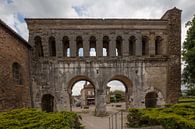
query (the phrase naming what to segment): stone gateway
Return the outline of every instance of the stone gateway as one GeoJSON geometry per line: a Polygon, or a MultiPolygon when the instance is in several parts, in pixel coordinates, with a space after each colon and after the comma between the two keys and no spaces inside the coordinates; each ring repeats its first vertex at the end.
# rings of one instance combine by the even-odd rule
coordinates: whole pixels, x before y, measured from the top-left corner
{"type": "Polygon", "coordinates": [[[39,108],[46,108],[53,111],[71,110],[71,105],[70,101],[72,88],[75,83],[81,80],[85,80],[91,83],[95,89],[95,97],[96,115],[103,115],[106,111],[106,91],[107,83],[112,80],[119,80],[126,86],[126,99],[127,107],[148,107],[159,106],[171,103],[176,103],[180,94],[181,66],[180,58],[181,56],[181,10],[174,8],[165,13],[161,19],[52,19],[42,18],[44,19],[30,18],[26,19],[29,31],[29,42],[33,48],[31,62],[31,79],[32,83],[31,87],[32,99],[32,106],[39,108]],[[47,102],[50,107],[46,106],[47,102]]]}

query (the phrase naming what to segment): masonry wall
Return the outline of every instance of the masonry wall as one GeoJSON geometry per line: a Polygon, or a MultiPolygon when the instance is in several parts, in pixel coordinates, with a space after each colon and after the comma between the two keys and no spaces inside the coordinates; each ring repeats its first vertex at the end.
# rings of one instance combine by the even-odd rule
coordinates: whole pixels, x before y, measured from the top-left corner
{"type": "Polygon", "coordinates": [[[12,32],[0,24],[0,111],[3,111],[16,108],[27,107],[31,107],[30,92],[29,85],[30,87],[29,76],[29,48],[25,45],[24,45],[23,41],[19,40],[12,32]],[[12,68],[13,63],[17,63],[21,66],[22,76],[22,84],[20,85],[16,85],[16,83],[13,79],[13,75],[12,68]]]}
{"type": "Polygon", "coordinates": [[[106,92],[107,83],[112,80],[118,80],[124,83],[127,89],[126,96],[127,107],[145,107],[145,97],[148,92],[155,92],[158,96],[157,105],[163,105],[166,103],[176,103],[178,99],[180,91],[180,52],[181,48],[180,43],[181,35],[181,11],[175,8],[167,11],[161,19],[96,19],[26,19],[29,30],[29,42],[33,47],[32,66],[31,68],[33,92],[33,106],[41,108],[42,101],[42,96],[45,94],[51,94],[54,98],[54,110],[59,111],[67,109],[70,109],[70,101],[71,89],[74,83],[80,80],[86,80],[90,82],[95,86],[96,99],[96,111],[101,114],[106,111],[106,92]],[[95,36],[96,40],[96,51],[97,55],[94,57],[89,57],[90,40],[89,42],[90,36],[95,36]],[[42,44],[43,56],[38,57],[36,53],[35,40],[37,36],[41,39],[42,44]],[[109,56],[103,56],[103,40],[105,36],[109,36],[109,56]],[[70,56],[64,56],[63,41],[64,36],[69,38],[70,56]],[[77,38],[78,36],[82,37],[84,55],[80,58],[77,54],[78,45],[77,38]],[[117,36],[121,36],[122,45],[121,47],[122,53],[120,56],[116,55],[116,42],[117,36]],[[49,44],[50,36],[55,40],[56,55],[51,57],[51,48],[49,44]],[[129,48],[131,36],[134,36],[135,42],[132,55],[129,48]],[[160,45],[156,46],[156,41],[157,37],[160,37],[160,45]],[[144,46],[143,44],[145,38],[147,39],[148,47],[144,46]],[[160,47],[160,53],[155,52],[157,47],[160,47]],[[148,49],[147,53],[143,53],[143,48],[148,49]]]}

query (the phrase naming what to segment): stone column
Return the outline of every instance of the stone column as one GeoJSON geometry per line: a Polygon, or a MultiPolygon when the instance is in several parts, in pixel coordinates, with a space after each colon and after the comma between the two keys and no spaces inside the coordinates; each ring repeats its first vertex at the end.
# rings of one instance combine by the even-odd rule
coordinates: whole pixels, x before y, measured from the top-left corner
{"type": "Polygon", "coordinates": [[[141,32],[137,32],[136,34],[136,38],[135,49],[135,55],[137,56],[141,56],[142,54],[142,36],[141,32]]]}
{"type": "Polygon", "coordinates": [[[106,114],[106,95],[104,94],[104,90],[102,89],[97,89],[96,92],[96,116],[105,116],[106,114]]]}
{"type": "Polygon", "coordinates": [[[167,51],[168,47],[167,49],[168,41],[168,35],[166,35],[162,36],[161,48],[160,46],[161,50],[161,54],[166,56],[167,55],[167,51]]]}
{"type": "Polygon", "coordinates": [[[110,37],[109,46],[109,56],[112,57],[116,56],[116,38],[113,36],[110,37]]]}
{"type": "Polygon", "coordinates": [[[84,54],[83,52],[84,57],[89,57],[89,50],[90,52],[89,47],[89,37],[87,36],[83,36],[83,50],[84,54]]]}
{"type": "Polygon", "coordinates": [[[44,35],[42,38],[43,52],[45,57],[49,57],[50,56],[49,53],[49,36],[48,35],[44,35]]]}
{"type": "Polygon", "coordinates": [[[58,34],[54,37],[56,37],[56,56],[59,57],[63,57],[63,47],[62,36],[59,34],[58,34]]]}
{"type": "Polygon", "coordinates": [[[125,35],[125,36],[122,43],[122,56],[129,56],[129,37],[125,35]]]}
{"type": "Polygon", "coordinates": [[[97,36],[96,39],[96,56],[101,57],[103,56],[103,41],[102,36],[97,36]]]}
{"type": "Polygon", "coordinates": [[[150,56],[154,56],[155,54],[155,34],[153,33],[151,33],[149,43],[149,54],[150,56]]]}
{"type": "Polygon", "coordinates": [[[76,40],[75,36],[71,35],[70,38],[69,45],[70,43],[70,57],[76,57],[76,40]]]}

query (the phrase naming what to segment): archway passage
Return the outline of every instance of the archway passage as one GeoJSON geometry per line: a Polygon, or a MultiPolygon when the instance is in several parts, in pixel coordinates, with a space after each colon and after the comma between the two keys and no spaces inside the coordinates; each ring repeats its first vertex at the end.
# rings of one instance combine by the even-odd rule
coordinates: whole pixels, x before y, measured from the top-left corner
{"type": "Polygon", "coordinates": [[[84,109],[88,109],[94,111],[95,109],[95,103],[96,105],[95,98],[95,87],[91,81],[86,77],[82,76],[78,76],[74,78],[73,78],[69,84],[69,91],[68,89],[70,100],[70,110],[75,112],[79,112],[83,110],[84,109]]]}
{"type": "Polygon", "coordinates": [[[117,75],[112,77],[107,85],[108,85],[109,88],[110,86],[110,102],[111,103],[107,104],[107,109],[109,112],[110,108],[112,110],[125,110],[129,108],[131,102],[129,100],[131,99],[129,99],[132,94],[132,84],[131,80],[127,77],[122,75],[117,75]]]}
{"type": "Polygon", "coordinates": [[[126,94],[126,89],[124,85],[121,81],[115,80],[110,81],[107,85],[106,92],[106,97],[107,109],[108,113],[109,111],[122,110],[122,109],[125,110],[126,108],[125,96],[126,94]]]}
{"type": "Polygon", "coordinates": [[[49,94],[45,94],[44,96],[43,94],[42,101],[42,110],[48,112],[53,112],[54,110],[54,97],[53,96],[49,94]]]}
{"type": "Polygon", "coordinates": [[[158,96],[156,92],[150,92],[146,94],[145,99],[145,104],[146,108],[155,108],[157,105],[157,100],[158,96]]]}

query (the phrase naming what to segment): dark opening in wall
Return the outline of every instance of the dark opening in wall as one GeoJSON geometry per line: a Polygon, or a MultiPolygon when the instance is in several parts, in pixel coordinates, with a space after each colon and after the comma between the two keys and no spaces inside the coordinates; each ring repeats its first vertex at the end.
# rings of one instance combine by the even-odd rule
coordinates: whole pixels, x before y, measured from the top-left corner
{"type": "Polygon", "coordinates": [[[110,41],[108,36],[104,36],[103,39],[103,56],[109,56],[109,41],[110,41]]]}
{"type": "Polygon", "coordinates": [[[93,36],[91,36],[90,39],[90,56],[96,56],[96,38],[93,36]]]}
{"type": "Polygon", "coordinates": [[[52,35],[49,39],[49,50],[50,56],[56,56],[56,44],[55,39],[52,35]]]}
{"type": "Polygon", "coordinates": [[[37,36],[34,38],[35,46],[35,52],[38,57],[43,57],[44,56],[43,51],[43,49],[41,37],[37,36]]]}
{"type": "Polygon", "coordinates": [[[157,36],[155,40],[155,55],[161,55],[162,53],[162,38],[159,36],[157,36]]]}
{"type": "Polygon", "coordinates": [[[44,96],[43,94],[42,101],[41,105],[42,103],[41,107],[42,105],[42,110],[48,112],[53,112],[54,110],[54,97],[53,96],[49,94],[45,94],[44,96]]]}
{"type": "Polygon", "coordinates": [[[76,53],[77,55],[76,56],[82,57],[84,52],[83,49],[83,40],[81,36],[78,36],[76,39],[76,49],[77,47],[76,53]]]}
{"type": "Polygon", "coordinates": [[[23,84],[22,77],[22,70],[21,66],[17,63],[16,62],[12,64],[12,70],[13,78],[14,82],[18,85],[22,85],[23,84]]]}
{"type": "Polygon", "coordinates": [[[155,108],[157,105],[157,100],[158,96],[156,92],[150,92],[146,94],[145,99],[145,104],[146,108],[155,108]]]}
{"type": "Polygon", "coordinates": [[[122,37],[120,36],[119,35],[116,39],[116,56],[122,56],[122,37]]]}
{"type": "Polygon", "coordinates": [[[149,38],[147,36],[143,36],[142,39],[142,55],[149,55],[149,38]]]}
{"type": "Polygon", "coordinates": [[[65,57],[69,57],[70,55],[70,51],[69,38],[66,36],[64,36],[63,39],[63,56],[65,57]]]}
{"type": "Polygon", "coordinates": [[[136,40],[135,36],[131,36],[129,39],[129,55],[135,55],[135,48],[136,50],[135,46],[136,40]]]}

